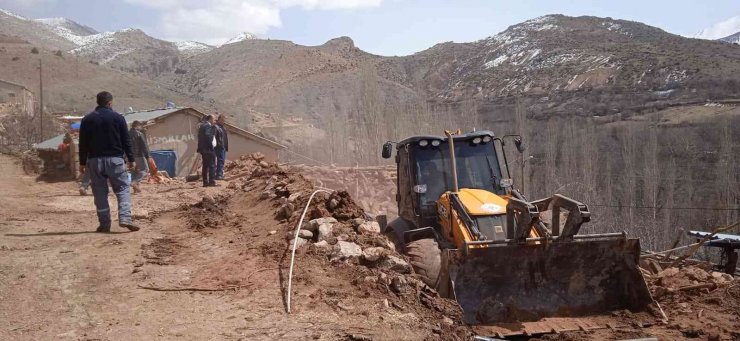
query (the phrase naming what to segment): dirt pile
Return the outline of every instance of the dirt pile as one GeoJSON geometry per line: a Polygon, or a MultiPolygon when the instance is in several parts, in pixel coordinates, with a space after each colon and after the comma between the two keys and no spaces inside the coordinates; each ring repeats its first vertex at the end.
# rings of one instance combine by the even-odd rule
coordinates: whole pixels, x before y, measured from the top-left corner
{"type": "Polygon", "coordinates": [[[368,213],[372,215],[385,214],[391,216],[397,216],[397,207],[395,199],[396,181],[396,171],[394,166],[362,167],[323,167],[299,165],[290,168],[302,174],[316,186],[337,190],[345,190],[358,200],[359,205],[368,213]]]}
{"type": "Polygon", "coordinates": [[[736,340],[740,338],[740,281],[730,275],[710,270],[711,264],[698,263],[679,267],[671,267],[656,273],[650,273],[645,276],[654,298],[662,307],[668,318],[667,328],[680,332],[683,337],[691,338],[698,337],[714,340],[736,340]]]}
{"type": "MultiPolygon", "coordinates": [[[[333,311],[370,316],[381,316],[388,323],[410,325],[428,324],[429,339],[467,339],[471,330],[461,324],[461,310],[454,301],[442,298],[419,279],[406,259],[396,251],[392,243],[381,233],[379,224],[371,218],[347,191],[320,191],[314,194],[315,188],[296,168],[285,168],[273,163],[266,162],[261,154],[251,154],[224,166],[229,185],[217,196],[206,196],[199,202],[185,208],[184,215],[191,229],[205,233],[227,233],[232,230],[244,231],[242,235],[250,249],[257,249],[266,260],[262,263],[276,262],[281,272],[281,286],[284,293],[286,289],[291,247],[296,244],[296,263],[293,280],[294,311],[315,313],[325,309],[333,311]],[[296,239],[295,229],[312,194],[313,198],[308,206],[303,224],[296,239]],[[260,224],[248,224],[257,220],[260,224]]],[[[362,339],[363,332],[349,336],[362,339]]]]}

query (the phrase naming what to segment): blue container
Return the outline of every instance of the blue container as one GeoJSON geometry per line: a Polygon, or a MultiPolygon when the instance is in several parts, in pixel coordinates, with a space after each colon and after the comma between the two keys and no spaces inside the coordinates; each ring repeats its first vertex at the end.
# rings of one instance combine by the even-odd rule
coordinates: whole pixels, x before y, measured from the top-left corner
{"type": "Polygon", "coordinates": [[[176,177],[176,166],[177,156],[175,150],[157,150],[155,151],[150,151],[150,155],[153,159],[155,164],[160,171],[166,171],[170,177],[176,177]]]}

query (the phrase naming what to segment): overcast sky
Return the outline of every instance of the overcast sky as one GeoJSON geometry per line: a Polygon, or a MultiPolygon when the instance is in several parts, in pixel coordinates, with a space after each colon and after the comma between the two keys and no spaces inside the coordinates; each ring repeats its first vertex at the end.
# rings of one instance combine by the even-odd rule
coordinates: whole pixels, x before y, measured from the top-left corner
{"type": "Polygon", "coordinates": [[[700,33],[707,38],[719,38],[740,31],[740,0],[695,1],[683,0],[610,0],[598,1],[576,0],[559,1],[495,0],[0,0],[0,8],[31,18],[54,17],[66,17],[101,31],[116,30],[131,27],[140,28],[155,37],[174,41],[195,40],[217,45],[242,32],[251,32],[265,38],[290,40],[302,45],[319,45],[332,38],[340,36],[350,36],[361,49],[383,55],[405,55],[420,51],[440,42],[449,41],[464,42],[477,40],[497,33],[509,26],[541,15],[559,13],[573,16],[590,15],[638,21],[653,25],[675,34],[694,36],[700,33]]]}

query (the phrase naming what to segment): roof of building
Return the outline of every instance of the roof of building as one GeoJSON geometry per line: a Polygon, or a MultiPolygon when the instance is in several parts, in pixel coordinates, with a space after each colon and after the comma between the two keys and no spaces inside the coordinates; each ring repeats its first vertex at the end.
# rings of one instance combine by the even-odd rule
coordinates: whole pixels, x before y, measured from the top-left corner
{"type": "Polygon", "coordinates": [[[122,114],[129,125],[134,121],[140,121],[144,122],[152,120],[169,115],[170,114],[178,111],[188,109],[192,109],[187,107],[175,107],[177,108],[165,109],[159,109],[122,114]]]}
{"type": "MultiPolygon", "coordinates": [[[[135,121],[146,122],[162,118],[173,113],[185,110],[187,113],[192,114],[200,118],[207,115],[197,110],[189,107],[178,107],[167,109],[158,109],[128,113],[123,115],[129,125],[135,121]]],[[[234,133],[263,144],[267,145],[276,149],[284,149],[284,146],[276,142],[227,123],[230,132],[234,133]]],[[[39,143],[34,146],[37,150],[56,150],[59,144],[62,143],[64,135],[63,134],[39,143]]]]}
{"type": "Polygon", "coordinates": [[[19,84],[4,80],[0,79],[0,82],[3,83],[9,84],[13,86],[19,87],[28,91],[31,92],[30,90],[23,85],[19,84]]]}
{"type": "Polygon", "coordinates": [[[57,150],[58,146],[62,143],[64,138],[64,134],[62,134],[34,145],[34,147],[38,150],[57,150]]]}

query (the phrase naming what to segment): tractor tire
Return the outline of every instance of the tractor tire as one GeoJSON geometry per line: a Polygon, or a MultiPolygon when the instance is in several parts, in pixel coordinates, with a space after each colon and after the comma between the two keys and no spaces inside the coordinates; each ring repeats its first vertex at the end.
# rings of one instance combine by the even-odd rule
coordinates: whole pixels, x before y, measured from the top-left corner
{"type": "Polygon", "coordinates": [[[441,251],[436,241],[430,238],[427,238],[414,241],[406,245],[406,253],[415,272],[421,276],[423,281],[429,286],[436,289],[439,281],[441,268],[441,251]]]}

